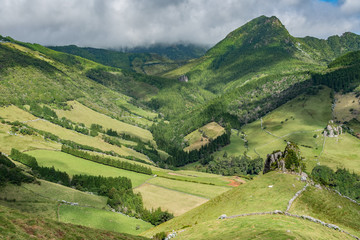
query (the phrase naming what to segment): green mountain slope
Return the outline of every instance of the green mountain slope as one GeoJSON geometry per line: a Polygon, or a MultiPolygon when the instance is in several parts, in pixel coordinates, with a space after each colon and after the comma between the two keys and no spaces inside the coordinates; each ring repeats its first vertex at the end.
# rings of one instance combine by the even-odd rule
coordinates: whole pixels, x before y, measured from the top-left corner
{"type": "Polygon", "coordinates": [[[156,54],[156,52],[142,52],[126,53],[118,51],[112,50],[101,49],[93,48],[83,48],[72,45],[68,46],[50,46],[49,48],[57,51],[75,55],[94,61],[107,66],[114,67],[146,74],[153,75],[159,74],[173,69],[180,66],[182,62],[175,62],[165,57],[156,54]]]}

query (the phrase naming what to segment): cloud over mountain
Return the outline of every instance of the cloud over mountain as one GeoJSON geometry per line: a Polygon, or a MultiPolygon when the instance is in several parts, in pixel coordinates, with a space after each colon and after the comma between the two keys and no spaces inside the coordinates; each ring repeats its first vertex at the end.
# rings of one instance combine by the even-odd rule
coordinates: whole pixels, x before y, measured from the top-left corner
{"type": "Polygon", "coordinates": [[[341,34],[346,31],[360,32],[360,5],[358,0],[343,0],[338,4],[334,4],[317,0],[282,0],[278,1],[258,0],[224,0],[220,1],[214,0],[106,0],[0,0],[0,35],[9,35],[22,41],[35,42],[48,45],[76,44],[82,46],[105,47],[134,46],[161,42],[172,43],[180,41],[207,44],[213,44],[224,38],[226,34],[250,20],[260,15],[277,16],[294,36],[304,36],[309,35],[323,38],[335,34],[341,34]]]}

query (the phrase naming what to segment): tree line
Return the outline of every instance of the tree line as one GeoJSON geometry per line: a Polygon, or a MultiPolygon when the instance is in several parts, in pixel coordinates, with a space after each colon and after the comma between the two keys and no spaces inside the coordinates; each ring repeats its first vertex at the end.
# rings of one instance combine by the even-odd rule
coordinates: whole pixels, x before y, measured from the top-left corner
{"type": "Polygon", "coordinates": [[[311,174],[314,180],[322,184],[330,187],[337,190],[342,194],[358,201],[360,201],[360,176],[354,173],[350,173],[347,169],[342,169],[340,168],[335,171],[327,166],[323,165],[324,166],[317,166],[313,169],[311,174]]]}
{"type": "Polygon", "coordinates": [[[225,133],[213,140],[208,143],[209,144],[204,145],[199,149],[192,150],[188,152],[184,151],[181,149],[174,148],[169,151],[171,156],[164,161],[158,163],[159,167],[163,167],[167,164],[176,167],[184,166],[184,165],[198,161],[207,162],[211,161],[212,159],[210,155],[211,154],[230,143],[230,138],[231,132],[228,128],[225,133]]]}
{"type": "Polygon", "coordinates": [[[149,175],[152,175],[152,171],[151,168],[140,165],[118,160],[95,155],[79,150],[63,145],[62,146],[61,151],[77,157],[81,158],[98,163],[126,170],[149,175]]]}
{"type": "MultiPolygon", "coordinates": [[[[99,195],[108,197],[107,203],[113,208],[130,216],[140,218],[153,224],[153,225],[157,225],[174,217],[170,212],[163,211],[159,208],[150,210],[144,208],[142,198],[140,194],[134,194],[132,187],[132,183],[130,179],[125,177],[110,177],[83,175],[73,175],[72,178],[65,172],[57,170],[53,167],[40,167],[35,158],[13,148],[11,157],[15,160],[20,162],[32,168],[32,174],[37,177],[42,179],[64,185],[69,187],[73,187],[81,191],[87,191],[95,193],[99,195]]],[[[30,182],[35,181],[34,177],[23,174],[20,175],[21,171],[20,169],[12,170],[8,171],[8,168],[14,168],[15,164],[1,155],[0,158],[0,184],[4,184],[7,180],[13,183],[30,182]]]]}
{"type": "Polygon", "coordinates": [[[26,174],[19,168],[6,156],[2,153],[0,151],[0,186],[3,186],[7,183],[9,183],[17,185],[21,185],[21,183],[30,183],[34,181],[35,179],[33,176],[26,174]]]}

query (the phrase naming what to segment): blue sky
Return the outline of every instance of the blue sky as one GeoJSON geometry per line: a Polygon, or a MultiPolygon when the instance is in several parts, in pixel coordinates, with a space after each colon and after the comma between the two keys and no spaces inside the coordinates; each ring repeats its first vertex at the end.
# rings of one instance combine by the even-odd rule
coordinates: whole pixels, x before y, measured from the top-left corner
{"type": "Polygon", "coordinates": [[[340,35],[348,31],[360,34],[360,0],[282,0],[278,1],[262,0],[105,0],[0,0],[0,35],[10,36],[21,41],[34,42],[46,45],[60,45],[75,44],[80,46],[103,47],[117,47],[143,45],[161,42],[165,43],[188,42],[212,45],[223,39],[230,32],[256,17],[262,15],[278,17],[292,35],[296,37],[312,36],[320,38],[326,38],[332,35],[340,35]]]}

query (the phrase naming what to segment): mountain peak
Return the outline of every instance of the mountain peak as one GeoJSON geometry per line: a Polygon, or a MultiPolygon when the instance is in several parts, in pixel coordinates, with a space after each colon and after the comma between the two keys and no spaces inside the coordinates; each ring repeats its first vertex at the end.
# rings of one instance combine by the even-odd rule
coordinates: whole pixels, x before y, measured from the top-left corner
{"type": "Polygon", "coordinates": [[[263,15],[248,22],[242,26],[236,29],[230,33],[220,42],[210,50],[207,52],[210,54],[215,54],[215,55],[223,53],[223,50],[229,47],[234,48],[241,48],[254,49],[259,48],[265,46],[270,46],[279,45],[288,47],[291,40],[291,36],[290,35],[285,27],[277,17],[273,16],[269,17],[263,15]]]}

